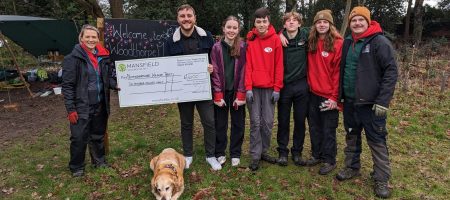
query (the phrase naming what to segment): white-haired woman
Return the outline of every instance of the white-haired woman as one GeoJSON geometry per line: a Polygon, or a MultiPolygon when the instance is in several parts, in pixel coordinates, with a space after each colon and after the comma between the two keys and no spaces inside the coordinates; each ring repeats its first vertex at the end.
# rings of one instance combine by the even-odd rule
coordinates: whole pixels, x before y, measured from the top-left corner
{"type": "Polygon", "coordinates": [[[96,167],[108,167],[105,157],[105,151],[104,140],[109,112],[109,101],[110,89],[118,89],[116,80],[112,77],[113,71],[109,56],[109,51],[102,46],[99,42],[99,33],[98,29],[90,25],[84,25],[81,30],[79,36],[79,44],[76,45],[71,53],[65,57],[63,64],[63,78],[62,91],[70,125],[71,136],[69,169],[74,177],[84,176],[86,146],[89,146],[89,150],[92,164],[96,167]]]}

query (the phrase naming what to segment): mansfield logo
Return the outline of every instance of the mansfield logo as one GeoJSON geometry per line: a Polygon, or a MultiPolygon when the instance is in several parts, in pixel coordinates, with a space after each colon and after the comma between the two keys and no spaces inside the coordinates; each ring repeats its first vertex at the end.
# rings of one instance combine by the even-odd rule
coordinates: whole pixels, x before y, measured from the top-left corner
{"type": "Polygon", "coordinates": [[[124,64],[120,64],[118,65],[118,69],[120,72],[124,72],[126,69],[126,65],[124,64]]]}

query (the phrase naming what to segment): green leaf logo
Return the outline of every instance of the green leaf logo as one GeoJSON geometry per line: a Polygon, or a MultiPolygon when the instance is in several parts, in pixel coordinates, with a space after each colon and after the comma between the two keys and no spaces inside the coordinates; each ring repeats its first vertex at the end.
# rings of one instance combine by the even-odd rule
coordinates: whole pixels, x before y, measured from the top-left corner
{"type": "Polygon", "coordinates": [[[124,64],[120,64],[118,65],[118,69],[120,72],[124,72],[126,69],[126,65],[124,64]]]}

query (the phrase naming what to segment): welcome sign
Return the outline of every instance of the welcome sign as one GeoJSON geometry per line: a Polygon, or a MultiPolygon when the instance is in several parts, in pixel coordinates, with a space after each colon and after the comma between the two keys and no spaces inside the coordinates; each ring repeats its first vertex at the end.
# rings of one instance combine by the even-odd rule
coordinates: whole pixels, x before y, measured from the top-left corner
{"type": "Polygon", "coordinates": [[[151,20],[109,19],[105,19],[104,43],[106,48],[110,50],[110,56],[114,61],[121,60],[136,59],[145,58],[160,57],[164,56],[164,43],[173,33],[178,26],[177,21],[165,21],[161,20],[159,21],[151,20]]]}

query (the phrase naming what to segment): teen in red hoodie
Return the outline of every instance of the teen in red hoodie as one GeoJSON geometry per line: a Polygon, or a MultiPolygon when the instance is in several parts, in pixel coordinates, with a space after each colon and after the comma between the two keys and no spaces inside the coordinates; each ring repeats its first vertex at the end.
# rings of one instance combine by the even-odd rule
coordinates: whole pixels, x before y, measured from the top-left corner
{"type": "Polygon", "coordinates": [[[309,37],[308,68],[308,73],[307,77],[311,92],[309,104],[309,123],[312,151],[312,156],[306,163],[311,166],[324,162],[318,173],[324,176],[336,168],[336,155],[337,151],[336,138],[336,129],[338,125],[338,117],[339,115],[337,102],[339,85],[339,79],[341,52],[343,41],[333,24],[333,18],[330,10],[323,10],[316,13],[309,37]]]}
{"type": "Polygon", "coordinates": [[[247,35],[248,46],[246,56],[245,85],[246,91],[246,98],[250,114],[250,152],[252,160],[249,168],[254,171],[259,168],[259,160],[263,160],[273,164],[277,160],[267,154],[270,144],[274,118],[274,107],[280,96],[279,92],[283,85],[283,51],[280,40],[273,27],[270,23],[269,11],[265,8],[260,8],[255,11],[255,16],[254,27],[247,35]]]}

